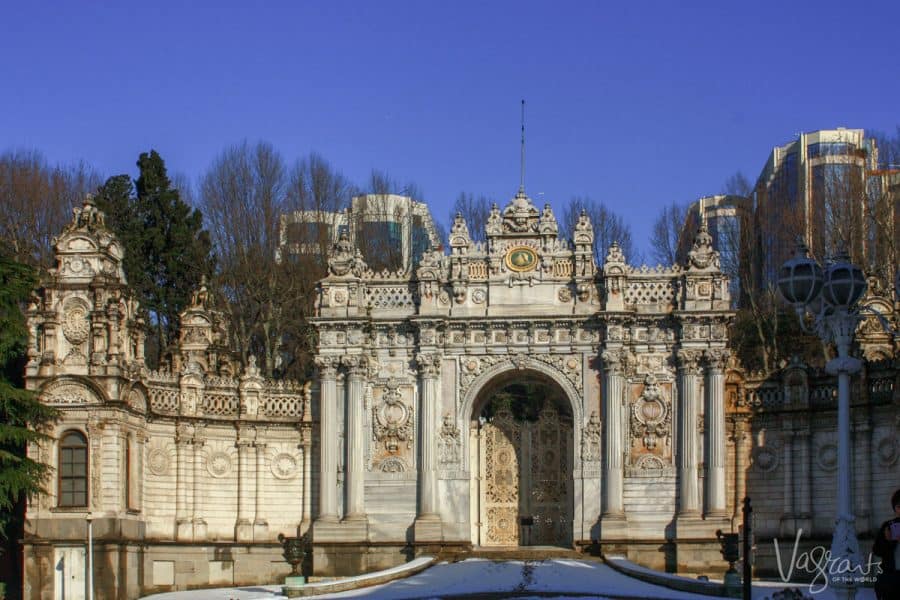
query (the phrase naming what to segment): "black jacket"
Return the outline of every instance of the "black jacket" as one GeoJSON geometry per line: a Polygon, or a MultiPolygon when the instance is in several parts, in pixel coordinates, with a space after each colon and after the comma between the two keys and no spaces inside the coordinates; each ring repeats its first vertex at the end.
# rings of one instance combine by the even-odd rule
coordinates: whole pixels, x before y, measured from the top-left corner
{"type": "Polygon", "coordinates": [[[892,523],[900,522],[900,516],[885,522],[880,526],[873,545],[872,553],[882,559],[881,569],[885,573],[891,573],[896,571],[895,564],[894,553],[897,552],[898,541],[885,539],[885,531],[889,528],[892,523]]]}

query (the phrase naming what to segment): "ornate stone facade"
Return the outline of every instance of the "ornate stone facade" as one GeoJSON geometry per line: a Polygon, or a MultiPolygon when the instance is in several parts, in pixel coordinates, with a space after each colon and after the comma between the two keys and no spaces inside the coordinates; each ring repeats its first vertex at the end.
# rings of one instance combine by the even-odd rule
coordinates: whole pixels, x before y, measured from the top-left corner
{"type": "MultiPolygon", "coordinates": [[[[615,243],[600,266],[593,258],[591,222],[581,214],[570,241],[558,239],[558,225],[549,205],[540,210],[521,192],[503,209],[492,207],[483,244],[472,241],[464,219],[456,217],[450,235],[450,254],[428,251],[414,272],[372,273],[347,239],[339,239],[317,296],[314,323],[319,335],[315,381],[300,384],[264,380],[252,359],[242,370],[227,351],[228,334],[202,287],[182,316],[181,338],[165,369],[148,372],[142,354],[144,329],[121,270],[122,250],[88,201],[56,242],[58,266],[28,309],[31,331],[27,385],[63,412],[50,441],[28,452],[58,467],[58,441],[69,430],[87,439],[86,504],[78,507],[59,507],[59,481],[50,481],[50,494],[30,505],[26,547],[27,598],[53,596],[58,562],[85,539],[84,516],[93,515],[100,588],[97,597],[134,597],[154,591],[205,585],[270,583],[290,569],[279,560],[278,533],[311,532],[314,573],[345,574],[392,566],[413,552],[474,545],[550,543],[579,548],[595,544],[653,567],[693,572],[721,562],[714,531],[736,526],[742,496],[757,496],[757,541],[800,529],[824,535],[834,511],[812,502],[812,490],[832,485],[834,446],[833,380],[798,364],[766,379],[740,373],[727,351],[730,297],[708,234],[701,229],[685,265],[654,269],[630,267],[615,243]],[[485,412],[500,391],[523,382],[543,391],[535,413],[525,420],[514,409],[485,412]]],[[[856,426],[860,521],[871,524],[900,457],[897,366],[882,361],[863,374],[856,426]]],[[[880,354],[886,342],[869,331],[880,354]]]]}

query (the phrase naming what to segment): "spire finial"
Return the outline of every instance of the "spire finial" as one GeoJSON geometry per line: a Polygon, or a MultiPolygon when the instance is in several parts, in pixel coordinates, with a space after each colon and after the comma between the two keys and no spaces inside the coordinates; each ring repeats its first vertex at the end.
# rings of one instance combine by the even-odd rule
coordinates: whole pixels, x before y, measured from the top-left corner
{"type": "Polygon", "coordinates": [[[520,171],[520,178],[519,195],[525,195],[525,185],[524,187],[525,179],[525,101],[523,98],[521,101],[521,148],[520,171]]]}

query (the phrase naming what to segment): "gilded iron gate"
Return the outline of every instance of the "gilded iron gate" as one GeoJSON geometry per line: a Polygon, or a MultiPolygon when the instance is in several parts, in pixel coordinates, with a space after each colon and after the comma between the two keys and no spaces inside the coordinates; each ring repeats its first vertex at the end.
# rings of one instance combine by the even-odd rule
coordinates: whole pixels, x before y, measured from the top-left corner
{"type": "Polygon", "coordinates": [[[551,402],[545,401],[535,422],[516,420],[508,407],[500,407],[491,420],[482,425],[479,457],[481,478],[480,498],[481,546],[547,545],[570,546],[572,542],[572,466],[570,462],[572,435],[571,423],[561,417],[558,408],[551,402]]]}

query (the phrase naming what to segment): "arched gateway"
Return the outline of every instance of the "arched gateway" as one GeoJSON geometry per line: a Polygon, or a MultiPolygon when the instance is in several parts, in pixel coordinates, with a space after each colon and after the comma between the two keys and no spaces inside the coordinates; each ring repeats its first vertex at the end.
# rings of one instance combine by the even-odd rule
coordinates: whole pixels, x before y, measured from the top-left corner
{"type": "Polygon", "coordinates": [[[572,547],[573,515],[574,413],[578,404],[551,378],[539,371],[513,369],[495,376],[479,391],[470,422],[472,490],[472,498],[477,507],[478,519],[473,530],[473,543],[482,546],[546,545],[572,547]]]}
{"type": "Polygon", "coordinates": [[[339,240],[329,261],[330,275],[320,282],[315,323],[319,332],[317,392],[321,435],[318,473],[320,484],[312,529],[315,568],[320,573],[358,571],[393,561],[390,554],[409,543],[414,550],[444,547],[546,545],[578,547],[597,541],[621,548],[646,548],[646,564],[663,564],[668,558],[659,549],[671,536],[710,540],[710,551],[717,556],[714,530],[728,527],[725,464],[724,369],[727,324],[730,318],[728,286],[707,232],[701,228],[686,265],[654,269],[629,267],[616,243],[610,246],[602,266],[597,265],[592,224],[583,212],[571,226],[571,241],[559,239],[559,226],[549,205],[539,210],[521,190],[502,211],[495,205],[487,218],[484,242],[473,242],[464,218],[456,216],[449,236],[450,254],[427,250],[414,272],[371,272],[346,236],[339,240]]]}

